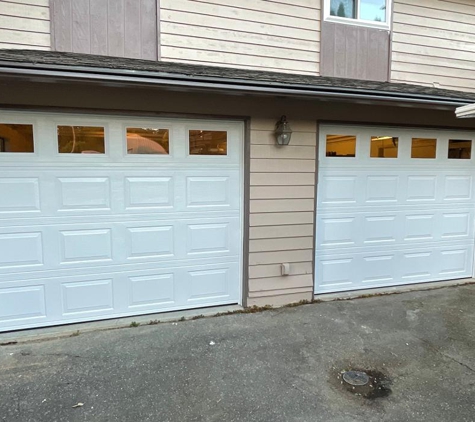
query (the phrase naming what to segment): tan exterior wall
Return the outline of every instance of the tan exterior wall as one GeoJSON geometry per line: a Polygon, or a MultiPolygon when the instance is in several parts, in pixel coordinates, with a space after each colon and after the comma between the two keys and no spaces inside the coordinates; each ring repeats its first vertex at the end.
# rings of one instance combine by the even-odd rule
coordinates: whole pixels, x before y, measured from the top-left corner
{"type": "Polygon", "coordinates": [[[243,0],[231,3],[225,0],[160,0],[160,28],[161,58],[167,61],[184,62],[208,65],[223,66],[317,75],[319,71],[320,7],[321,0],[276,1],[272,0],[243,0]]]}
{"type": "Polygon", "coordinates": [[[396,82],[401,82],[475,92],[475,2],[464,0],[394,0],[391,81],[396,82]]]}
{"type": "Polygon", "coordinates": [[[313,289],[313,253],[315,180],[316,160],[316,121],[292,120],[293,133],[290,146],[275,146],[275,119],[256,118],[251,120],[250,176],[249,287],[248,305],[276,304],[292,300],[311,299],[313,289]],[[281,276],[281,263],[290,263],[290,276],[281,276]]]}
{"type": "Polygon", "coordinates": [[[0,0],[0,49],[27,49],[50,50],[51,46],[50,12],[49,7],[49,0],[0,0]]]}

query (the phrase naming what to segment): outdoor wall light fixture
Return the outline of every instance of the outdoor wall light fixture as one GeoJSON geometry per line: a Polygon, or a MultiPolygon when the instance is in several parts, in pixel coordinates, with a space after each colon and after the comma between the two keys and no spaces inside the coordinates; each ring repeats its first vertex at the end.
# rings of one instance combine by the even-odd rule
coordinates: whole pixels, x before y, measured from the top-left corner
{"type": "Polygon", "coordinates": [[[285,115],[283,115],[279,121],[276,124],[275,134],[277,143],[279,145],[287,145],[289,144],[291,139],[292,131],[285,115]]]}

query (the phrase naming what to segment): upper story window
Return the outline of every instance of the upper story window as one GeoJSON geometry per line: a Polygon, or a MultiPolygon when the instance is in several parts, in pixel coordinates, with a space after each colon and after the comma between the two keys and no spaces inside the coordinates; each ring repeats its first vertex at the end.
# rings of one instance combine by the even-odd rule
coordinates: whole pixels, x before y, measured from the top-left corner
{"type": "Polygon", "coordinates": [[[325,21],[345,23],[380,28],[385,29],[389,29],[390,23],[391,0],[325,0],[325,21]]]}

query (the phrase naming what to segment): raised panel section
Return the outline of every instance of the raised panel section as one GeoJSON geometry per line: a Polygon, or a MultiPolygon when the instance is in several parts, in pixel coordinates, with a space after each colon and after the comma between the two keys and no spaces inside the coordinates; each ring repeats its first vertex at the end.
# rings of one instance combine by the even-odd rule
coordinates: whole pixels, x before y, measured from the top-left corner
{"type": "Polygon", "coordinates": [[[385,284],[393,282],[394,278],[395,270],[395,255],[382,255],[380,256],[370,256],[364,257],[362,262],[363,266],[362,272],[364,276],[362,282],[362,283],[367,284],[373,283],[376,284],[385,284]]]}
{"type": "Polygon", "coordinates": [[[65,210],[69,211],[80,210],[110,210],[110,183],[108,178],[104,177],[69,177],[67,178],[58,178],[59,197],[59,210],[65,210]]]}
{"type": "Polygon", "coordinates": [[[355,218],[322,218],[319,227],[321,244],[327,246],[349,246],[355,244],[355,235],[354,231],[355,227],[354,222],[355,218]]]}
{"type": "Polygon", "coordinates": [[[175,282],[173,274],[156,274],[153,275],[129,277],[129,308],[150,307],[148,306],[170,304],[174,303],[175,297],[175,282]]]}
{"type": "Polygon", "coordinates": [[[327,204],[356,203],[356,176],[325,176],[319,185],[319,188],[321,192],[321,203],[327,204]]]}
{"type": "Polygon", "coordinates": [[[451,275],[460,277],[462,275],[470,276],[469,272],[470,268],[469,259],[473,259],[471,257],[469,258],[467,249],[463,249],[461,250],[449,250],[441,251],[440,264],[440,274],[445,275],[451,275]]]}
{"type": "Polygon", "coordinates": [[[472,199],[472,176],[446,176],[445,181],[445,185],[444,200],[448,201],[467,200],[472,199]]]}
{"type": "Polygon", "coordinates": [[[191,225],[188,226],[188,243],[187,254],[207,254],[229,252],[229,233],[230,227],[228,223],[221,224],[213,224],[191,225]]]}
{"type": "Polygon", "coordinates": [[[135,210],[151,208],[169,208],[173,207],[173,179],[170,177],[126,177],[126,210],[135,210]]]}
{"type": "Polygon", "coordinates": [[[8,178],[0,178],[0,214],[5,213],[32,211],[40,211],[40,203],[39,182],[39,178],[8,178]]]}
{"type": "Polygon", "coordinates": [[[188,207],[230,207],[230,181],[229,177],[187,177],[187,203],[188,207]]]}
{"type": "Polygon", "coordinates": [[[436,201],[436,190],[437,176],[408,176],[407,201],[411,202],[426,201],[436,201]]]}
{"type": "Polygon", "coordinates": [[[100,229],[96,230],[86,230],[64,231],[60,233],[62,242],[61,255],[61,262],[65,263],[95,261],[112,260],[112,242],[110,229],[100,229]]]}
{"type": "Polygon", "coordinates": [[[442,238],[453,238],[468,237],[470,228],[470,213],[444,213],[441,226],[442,228],[442,238]]]}
{"type": "Polygon", "coordinates": [[[221,269],[217,269],[197,271],[192,271],[188,273],[190,282],[190,295],[188,301],[203,301],[209,299],[226,296],[229,294],[229,268],[223,268],[221,269]]]}
{"type": "Polygon", "coordinates": [[[128,258],[147,258],[168,256],[172,256],[174,252],[174,231],[173,226],[161,226],[157,227],[142,227],[130,228],[128,229],[129,237],[128,247],[129,249],[128,258]]]}
{"type": "Polygon", "coordinates": [[[18,233],[0,234],[0,268],[18,267],[38,265],[43,265],[43,255],[42,234],[38,232],[33,233],[18,233]]]}
{"type": "Polygon", "coordinates": [[[318,283],[322,290],[333,290],[337,291],[341,288],[344,288],[352,284],[353,272],[353,258],[341,258],[339,259],[322,259],[319,264],[319,268],[317,276],[318,278],[318,283]]]}
{"type": "Polygon", "coordinates": [[[101,280],[91,280],[76,282],[62,283],[62,294],[63,314],[78,314],[92,312],[108,311],[113,309],[113,284],[112,279],[105,279],[101,280]]]}
{"type": "Polygon", "coordinates": [[[393,216],[369,216],[365,217],[365,223],[363,227],[363,235],[365,244],[375,244],[382,243],[395,242],[397,233],[396,216],[392,215],[393,216]]]}
{"type": "Polygon", "coordinates": [[[45,291],[44,286],[28,286],[30,287],[6,288],[0,289],[0,324],[5,321],[17,320],[21,320],[46,317],[45,296],[45,291]]]}
{"type": "Polygon", "coordinates": [[[405,240],[413,241],[414,240],[428,240],[433,239],[434,235],[434,215],[407,215],[405,225],[405,240]]]}
{"type": "Polygon", "coordinates": [[[399,177],[397,176],[368,176],[366,184],[366,202],[371,203],[378,203],[397,202],[397,198],[399,177]]]}
{"type": "Polygon", "coordinates": [[[433,262],[432,260],[433,252],[418,252],[416,253],[403,253],[402,256],[401,268],[403,272],[402,279],[411,279],[416,282],[418,278],[419,279],[427,279],[431,276],[431,272],[433,268],[433,262]]]}

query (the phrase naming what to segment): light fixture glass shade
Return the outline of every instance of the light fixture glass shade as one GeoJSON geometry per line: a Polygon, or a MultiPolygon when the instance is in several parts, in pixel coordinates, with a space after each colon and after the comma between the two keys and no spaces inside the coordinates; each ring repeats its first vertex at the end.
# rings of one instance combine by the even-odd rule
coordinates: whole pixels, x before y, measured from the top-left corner
{"type": "Polygon", "coordinates": [[[287,121],[286,116],[282,116],[281,118],[276,124],[275,134],[277,143],[279,145],[287,145],[289,144],[291,139],[292,131],[288,122],[287,121]]]}

